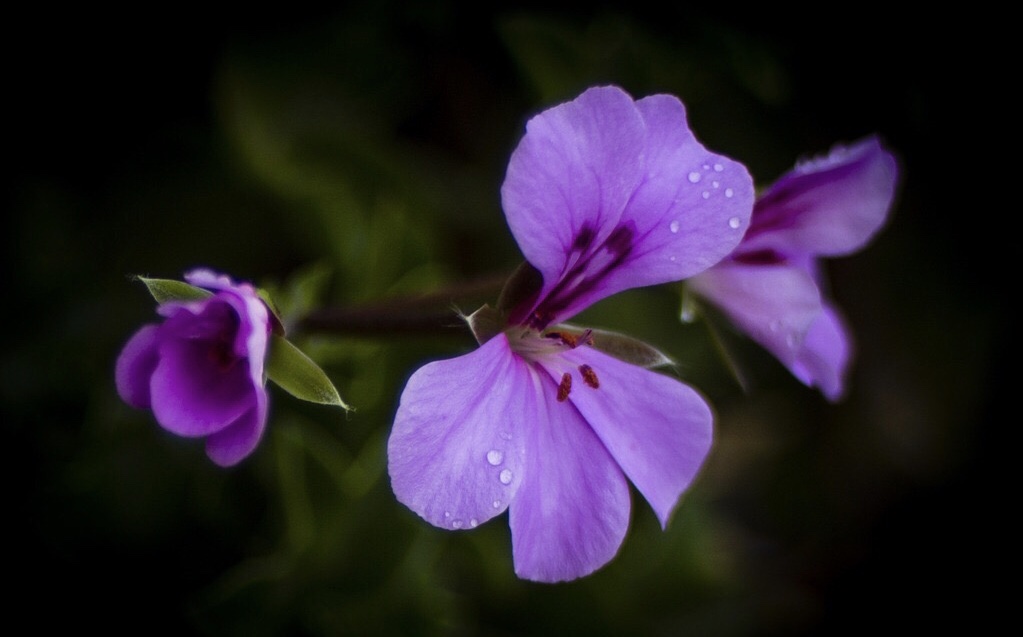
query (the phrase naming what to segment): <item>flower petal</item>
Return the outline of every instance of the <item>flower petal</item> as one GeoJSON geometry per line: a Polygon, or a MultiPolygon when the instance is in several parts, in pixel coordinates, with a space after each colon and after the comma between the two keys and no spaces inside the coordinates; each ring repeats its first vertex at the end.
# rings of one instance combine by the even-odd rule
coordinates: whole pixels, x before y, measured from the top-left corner
{"type": "Polygon", "coordinates": [[[824,158],[802,163],[784,175],[759,197],[756,203],[751,227],[744,240],[740,250],[745,253],[769,250],[791,254],[808,254],[822,256],[841,256],[862,248],[884,225],[894,197],[898,173],[896,158],[883,148],[877,137],[871,136],[848,147],[836,147],[824,158]]]}
{"type": "Polygon", "coordinates": [[[836,308],[826,305],[824,309],[810,327],[803,341],[802,347],[791,369],[792,373],[807,386],[818,387],[824,396],[832,402],[837,402],[843,397],[845,389],[845,376],[852,357],[852,337],[836,308]]]}
{"type": "Polygon", "coordinates": [[[569,398],[628,477],[651,505],[663,527],[667,526],[669,519],[681,496],[695,478],[711,447],[713,418],[709,405],[698,392],[674,378],[621,361],[589,347],[581,347],[564,353],[561,358],[568,365],[563,369],[551,370],[558,374],[570,373],[577,376],[569,398]],[[587,383],[580,372],[584,368],[592,379],[587,383]]]}
{"type": "Polygon", "coordinates": [[[388,444],[388,467],[392,488],[398,500],[432,524],[446,529],[471,528],[503,512],[517,492],[523,475],[526,431],[536,423],[530,415],[536,401],[535,371],[510,351],[506,337],[499,334],[472,352],[457,358],[427,364],[412,375],[402,393],[388,444]]]}
{"type": "Polygon", "coordinates": [[[607,277],[602,290],[603,295],[631,288],[680,280],[696,274],[717,263],[738,245],[749,223],[754,201],[753,180],[742,164],[707,150],[694,136],[687,124],[684,105],[671,95],[654,95],[638,101],[637,105],[646,125],[646,172],[644,181],[633,197],[622,217],[622,223],[632,221],[637,232],[628,260],[607,277]]]}
{"type": "Polygon", "coordinates": [[[218,465],[226,467],[236,464],[252,453],[259,443],[264,431],[268,413],[268,400],[265,390],[256,390],[256,398],[255,405],[231,425],[210,435],[206,442],[206,451],[209,458],[218,465]]]}
{"type": "Polygon", "coordinates": [[[527,453],[522,482],[509,511],[516,574],[522,578],[543,582],[556,582],[574,579],[588,574],[608,563],[618,551],[627,531],[631,506],[628,484],[620,468],[571,402],[556,401],[557,384],[547,377],[533,376],[536,386],[533,395],[540,399],[522,414],[532,425],[528,430],[527,453]]]}
{"type": "Polygon", "coordinates": [[[256,404],[255,392],[262,391],[262,386],[253,386],[247,365],[243,360],[226,371],[210,358],[210,352],[215,346],[205,339],[174,339],[165,339],[160,345],[160,359],[152,376],[152,408],[156,419],[163,427],[176,434],[184,436],[203,436],[217,431],[234,422],[256,404]]]}
{"type": "Polygon", "coordinates": [[[821,315],[822,303],[818,287],[810,273],[806,269],[790,265],[748,265],[731,262],[725,262],[688,280],[689,288],[721,309],[740,329],[779,359],[786,367],[793,368],[807,332],[812,324],[821,315]]]}
{"type": "Polygon", "coordinates": [[[643,121],[631,96],[615,86],[588,89],[574,100],[553,107],[528,120],[526,134],[512,154],[501,191],[503,208],[510,228],[526,259],[543,274],[544,288],[539,298],[543,298],[562,278],[580,255],[580,242],[599,245],[614,231],[629,200],[643,176],[645,133],[643,121]]]}
{"type": "Polygon", "coordinates": [[[218,291],[217,299],[231,306],[240,318],[234,345],[235,355],[248,358],[253,383],[260,386],[263,382],[264,363],[267,351],[270,326],[269,310],[252,285],[245,283],[235,284],[229,277],[204,269],[195,269],[185,275],[186,280],[193,285],[218,291]]]}
{"type": "Polygon", "coordinates": [[[150,380],[158,361],[159,326],[154,324],[142,326],[127,342],[118,356],[115,367],[115,380],[118,393],[125,402],[134,408],[150,408],[150,380]]]}

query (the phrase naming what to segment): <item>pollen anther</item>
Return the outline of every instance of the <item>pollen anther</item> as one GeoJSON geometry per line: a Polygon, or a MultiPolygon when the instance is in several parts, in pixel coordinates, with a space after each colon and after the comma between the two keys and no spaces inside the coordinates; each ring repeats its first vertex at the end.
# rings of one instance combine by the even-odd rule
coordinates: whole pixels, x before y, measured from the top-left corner
{"type": "Polygon", "coordinates": [[[600,388],[599,380],[594,370],[588,365],[584,364],[579,366],[579,370],[586,385],[594,389],[600,388]]]}
{"type": "Polygon", "coordinates": [[[558,388],[557,398],[558,402],[562,402],[567,399],[571,391],[572,379],[570,373],[564,373],[558,388]]]}

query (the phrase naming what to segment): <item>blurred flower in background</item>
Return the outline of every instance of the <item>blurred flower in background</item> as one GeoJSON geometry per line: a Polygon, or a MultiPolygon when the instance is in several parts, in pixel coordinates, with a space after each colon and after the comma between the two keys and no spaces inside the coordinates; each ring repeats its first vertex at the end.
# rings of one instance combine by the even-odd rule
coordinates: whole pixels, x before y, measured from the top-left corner
{"type": "Polygon", "coordinates": [[[854,338],[838,308],[830,301],[823,258],[847,256],[865,247],[887,221],[898,184],[898,170],[894,156],[875,135],[846,146],[838,145],[825,156],[803,161],[758,195],[749,229],[738,247],[725,261],[687,281],[687,288],[719,308],[747,334],[773,354],[804,384],[818,388],[829,400],[836,401],[844,395],[846,378],[853,354],[854,338]]]}

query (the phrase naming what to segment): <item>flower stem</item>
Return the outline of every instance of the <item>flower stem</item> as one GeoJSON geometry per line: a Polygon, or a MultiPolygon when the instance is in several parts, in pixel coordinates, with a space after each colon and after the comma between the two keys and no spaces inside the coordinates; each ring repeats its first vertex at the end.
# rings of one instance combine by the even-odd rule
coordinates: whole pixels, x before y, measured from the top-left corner
{"type": "Polygon", "coordinates": [[[466,328],[463,316],[470,313],[480,305],[496,299],[508,277],[507,272],[497,275],[489,275],[414,297],[395,297],[357,306],[325,308],[311,312],[298,322],[294,329],[302,332],[387,337],[398,335],[414,336],[451,335],[454,330],[466,328]]]}

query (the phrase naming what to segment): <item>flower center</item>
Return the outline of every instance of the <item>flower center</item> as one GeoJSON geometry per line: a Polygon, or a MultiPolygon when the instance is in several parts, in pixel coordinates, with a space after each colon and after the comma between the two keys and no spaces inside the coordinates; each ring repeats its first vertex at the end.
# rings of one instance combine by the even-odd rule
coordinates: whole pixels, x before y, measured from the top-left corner
{"type": "MultiPolygon", "coordinates": [[[[541,331],[524,327],[510,328],[506,333],[512,351],[527,361],[534,364],[546,364],[552,367],[563,367],[563,363],[557,360],[559,354],[584,345],[590,345],[593,340],[592,330],[574,331],[563,329],[556,329],[541,331]]],[[[589,364],[581,364],[576,370],[584,384],[594,390],[600,387],[599,377],[589,364]]],[[[573,385],[573,374],[567,371],[562,373],[557,389],[557,402],[564,402],[570,395],[573,385]]]]}

